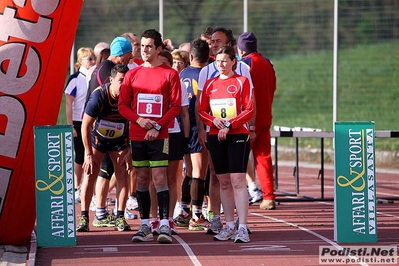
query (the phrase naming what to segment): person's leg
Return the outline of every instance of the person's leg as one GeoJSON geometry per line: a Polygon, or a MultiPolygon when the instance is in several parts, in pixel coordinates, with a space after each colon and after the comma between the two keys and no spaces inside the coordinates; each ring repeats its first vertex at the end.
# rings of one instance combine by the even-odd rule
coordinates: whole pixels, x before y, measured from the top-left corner
{"type": "MultiPolygon", "coordinates": [[[[231,182],[228,177],[223,176],[228,173],[228,165],[227,146],[225,142],[220,142],[217,138],[217,136],[208,136],[209,158],[210,183],[209,190],[210,201],[211,203],[213,215],[212,223],[205,233],[210,234],[217,234],[223,229],[223,224],[221,220],[221,203],[223,206],[223,210],[225,207],[221,200],[221,186],[219,178],[219,173],[224,183],[224,190],[231,186],[231,182]]],[[[227,209],[227,219],[234,219],[234,208],[233,206],[233,211],[227,209]],[[228,217],[232,215],[233,217],[228,217]]],[[[226,207],[231,208],[228,202],[226,202],[226,207]]],[[[228,192],[224,191],[229,198],[228,192]]],[[[231,221],[226,219],[226,221],[232,222],[231,221]]]]}
{"type": "Polygon", "coordinates": [[[169,190],[169,200],[170,198],[169,211],[170,212],[169,216],[173,216],[170,214],[174,212],[173,211],[176,205],[177,199],[177,190],[178,186],[177,181],[181,176],[182,170],[182,160],[173,160],[169,162],[167,174],[167,182],[169,190]]]}
{"type": "Polygon", "coordinates": [[[180,214],[178,218],[177,225],[180,226],[185,226],[185,222],[183,218],[189,215],[190,214],[191,204],[191,187],[192,167],[192,163],[191,156],[190,154],[185,156],[186,170],[186,174],[181,184],[181,199],[180,203],[181,207],[180,214]]]}
{"type": "Polygon", "coordinates": [[[101,162],[99,176],[102,178],[98,178],[96,185],[96,204],[97,208],[106,208],[106,203],[110,186],[110,181],[114,173],[114,166],[108,152],[104,155],[104,156],[103,160],[101,162]]]}
{"type": "Polygon", "coordinates": [[[153,235],[150,228],[150,224],[149,220],[150,212],[151,200],[149,191],[149,187],[151,176],[151,171],[150,164],[148,156],[148,146],[146,142],[142,141],[131,141],[132,157],[137,183],[137,198],[139,209],[141,224],[138,231],[133,235],[132,240],[134,242],[144,242],[153,240],[153,235]]]}
{"type": "Polygon", "coordinates": [[[84,171],[84,174],[81,186],[81,217],[79,223],[77,227],[77,231],[81,232],[85,232],[89,231],[89,213],[88,215],[90,203],[93,195],[94,188],[100,168],[99,167],[99,163],[105,154],[93,148],[92,159],[93,164],[91,166],[93,170],[89,173],[84,171]]]}
{"type": "Polygon", "coordinates": [[[246,226],[248,211],[248,192],[246,184],[246,177],[247,167],[249,159],[250,149],[250,142],[247,134],[239,134],[233,135],[227,137],[229,145],[229,153],[228,151],[230,175],[232,186],[234,193],[234,200],[238,218],[238,227],[236,228],[237,232],[234,241],[239,243],[244,242],[249,242],[249,231],[247,225],[246,226]]]}
{"type": "Polygon", "coordinates": [[[192,170],[191,190],[190,192],[192,200],[192,211],[194,220],[197,221],[202,215],[202,206],[204,198],[205,180],[206,178],[207,168],[208,152],[204,149],[200,152],[191,154],[192,170]]]}
{"type": "Polygon", "coordinates": [[[252,204],[261,201],[263,198],[262,193],[259,189],[256,182],[254,164],[253,156],[250,155],[248,162],[247,170],[246,175],[246,180],[248,187],[248,192],[250,197],[249,200],[249,204],[252,204]]]}
{"type": "Polygon", "coordinates": [[[150,181],[149,190],[151,202],[150,211],[151,223],[150,221],[151,229],[152,233],[155,235],[159,235],[159,229],[158,210],[158,204],[157,193],[153,182],[152,180],[150,181]]]}
{"type": "Polygon", "coordinates": [[[135,167],[136,174],[137,180],[137,196],[139,207],[140,217],[143,223],[143,219],[148,221],[144,221],[149,225],[150,210],[151,202],[150,194],[149,189],[151,174],[151,168],[147,167],[135,167]]]}
{"type": "Polygon", "coordinates": [[[226,174],[217,174],[217,177],[219,181],[220,185],[220,197],[223,207],[226,223],[231,222],[235,223],[234,222],[234,212],[235,206],[234,193],[231,181],[230,174],[228,173],[224,173],[226,174]]]}
{"type": "Polygon", "coordinates": [[[85,153],[81,133],[81,126],[82,122],[77,121],[73,121],[73,124],[77,135],[74,139],[75,163],[74,161],[74,178],[75,192],[76,190],[75,197],[75,201],[79,203],[80,203],[80,187],[82,182],[83,176],[83,165],[85,153]]]}
{"type": "Polygon", "coordinates": [[[124,150],[110,152],[110,156],[114,164],[115,173],[114,175],[117,183],[116,187],[117,209],[115,225],[115,229],[119,231],[131,231],[130,227],[127,223],[124,216],[128,194],[128,173],[126,165],[124,164],[121,165],[120,162],[123,162],[126,156],[130,157],[130,149],[128,148],[122,149],[124,150]]]}
{"type": "Polygon", "coordinates": [[[182,173],[182,160],[170,160],[169,163],[167,170],[167,180],[169,191],[169,217],[168,215],[169,224],[173,233],[177,234],[178,233],[176,228],[174,228],[173,215],[175,207],[177,202],[178,196],[178,188],[182,187],[177,184],[177,180],[181,181],[182,173]]]}
{"type": "Polygon", "coordinates": [[[128,173],[125,164],[120,165],[120,162],[124,160],[124,158],[128,152],[130,152],[131,151],[127,148],[125,149],[120,151],[116,151],[110,152],[110,155],[112,160],[114,164],[116,185],[116,189],[117,207],[118,214],[117,217],[118,217],[124,214],[124,212],[128,195],[128,173]]]}
{"type": "Polygon", "coordinates": [[[92,173],[84,173],[84,176],[82,181],[81,190],[81,210],[84,211],[88,211],[92,196],[93,196],[94,186],[96,182],[99,171],[100,170],[98,161],[99,162],[101,162],[102,158],[103,158],[104,154],[95,149],[93,149],[93,160],[98,163],[95,163],[91,166],[93,166],[92,173]]]}
{"type": "Polygon", "coordinates": [[[263,200],[259,207],[262,209],[275,209],[275,201],[276,196],[274,192],[274,171],[270,154],[271,150],[270,137],[270,126],[266,126],[262,127],[256,127],[256,138],[252,146],[252,151],[254,156],[255,166],[259,182],[261,186],[263,196],[263,200]]]}
{"type": "MultiPolygon", "coordinates": [[[[231,183],[234,193],[234,197],[235,207],[237,211],[237,216],[238,214],[240,224],[246,224],[249,206],[248,208],[248,196],[246,184],[245,173],[231,173],[230,175],[231,179],[231,183]]],[[[222,203],[223,201],[223,194],[222,196],[222,203]]]]}
{"type": "Polygon", "coordinates": [[[209,160],[210,181],[209,190],[209,194],[211,209],[214,215],[214,217],[216,216],[220,216],[221,212],[220,208],[221,204],[220,187],[219,179],[217,178],[212,160],[209,160]]]}
{"type": "Polygon", "coordinates": [[[96,200],[96,207],[105,208],[106,208],[106,202],[108,194],[109,188],[110,180],[100,175],[98,179],[97,180],[95,188],[96,200]]]}

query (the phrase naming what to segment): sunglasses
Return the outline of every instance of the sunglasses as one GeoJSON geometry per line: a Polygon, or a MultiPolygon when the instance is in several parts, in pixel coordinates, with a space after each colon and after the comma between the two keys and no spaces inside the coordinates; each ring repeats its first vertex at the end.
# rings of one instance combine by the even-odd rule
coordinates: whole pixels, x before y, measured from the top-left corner
{"type": "Polygon", "coordinates": [[[82,60],[95,61],[95,58],[93,57],[83,57],[82,60]]]}

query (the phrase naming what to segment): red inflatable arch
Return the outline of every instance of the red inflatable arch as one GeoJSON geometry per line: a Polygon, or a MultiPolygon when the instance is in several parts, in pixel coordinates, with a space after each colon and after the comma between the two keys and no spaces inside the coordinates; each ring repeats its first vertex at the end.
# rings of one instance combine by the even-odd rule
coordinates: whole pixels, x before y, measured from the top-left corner
{"type": "Polygon", "coordinates": [[[67,72],[70,53],[75,36],[83,0],[2,0],[0,4],[0,150],[0,244],[21,245],[29,242],[36,219],[35,197],[34,154],[33,127],[43,125],[56,125],[65,79],[67,72]]]}

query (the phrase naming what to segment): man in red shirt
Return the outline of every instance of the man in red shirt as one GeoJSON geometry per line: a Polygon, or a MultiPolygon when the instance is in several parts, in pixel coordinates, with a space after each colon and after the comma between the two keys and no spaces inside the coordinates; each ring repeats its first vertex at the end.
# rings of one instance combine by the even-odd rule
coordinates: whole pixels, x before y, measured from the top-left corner
{"type": "Polygon", "coordinates": [[[241,56],[243,62],[250,66],[250,73],[254,87],[255,103],[255,116],[250,122],[251,137],[252,141],[251,145],[255,163],[255,166],[259,182],[262,188],[263,200],[260,205],[260,209],[276,209],[275,201],[273,167],[271,158],[270,127],[272,123],[272,106],[274,95],[276,88],[276,77],[274,67],[270,60],[262,56],[257,50],[257,38],[252,32],[244,32],[239,37],[237,45],[239,55],[241,56]]]}
{"type": "Polygon", "coordinates": [[[152,178],[157,194],[160,219],[160,233],[157,240],[161,243],[171,243],[172,239],[169,223],[169,192],[167,184],[167,169],[169,156],[168,127],[180,112],[181,106],[181,85],[178,73],[173,69],[162,64],[158,59],[158,55],[163,49],[161,34],[155,30],[151,29],[143,32],[141,36],[141,52],[144,63],[128,72],[122,85],[118,108],[121,114],[130,121],[130,135],[133,164],[135,168],[137,179],[137,195],[141,220],[141,225],[137,233],[133,236],[132,241],[137,242],[149,241],[153,240],[149,222],[150,208],[151,204],[149,190],[150,179],[152,178]]]}

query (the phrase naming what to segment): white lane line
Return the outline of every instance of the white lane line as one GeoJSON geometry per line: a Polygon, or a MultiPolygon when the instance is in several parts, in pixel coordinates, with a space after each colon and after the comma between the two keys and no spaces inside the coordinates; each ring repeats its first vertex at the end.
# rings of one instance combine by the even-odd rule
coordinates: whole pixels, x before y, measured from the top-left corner
{"type": "Polygon", "coordinates": [[[202,265],[197,258],[192,250],[186,242],[176,235],[172,237],[177,240],[181,245],[184,249],[192,262],[195,266],[200,266],[202,265]]]}
{"type": "MultiPolygon", "coordinates": [[[[334,242],[327,238],[315,232],[301,226],[294,224],[290,222],[269,216],[256,213],[251,213],[249,214],[265,218],[278,222],[283,223],[290,226],[295,227],[308,233],[311,234],[333,246],[339,250],[343,250],[343,247],[334,242]]],[[[362,263],[358,263],[363,266],[367,266],[369,264],[362,263]]],[[[357,257],[351,256],[347,256],[353,259],[357,259],[357,257]]]]}

